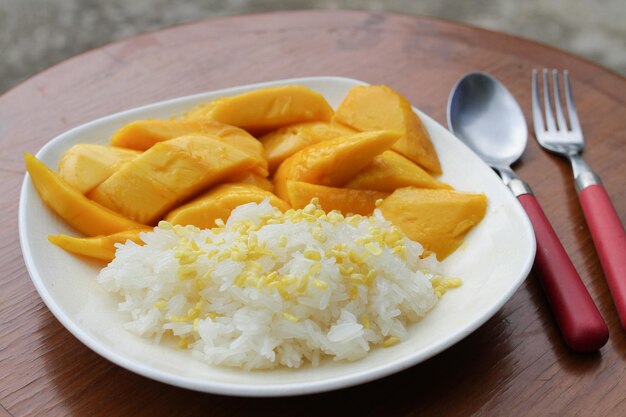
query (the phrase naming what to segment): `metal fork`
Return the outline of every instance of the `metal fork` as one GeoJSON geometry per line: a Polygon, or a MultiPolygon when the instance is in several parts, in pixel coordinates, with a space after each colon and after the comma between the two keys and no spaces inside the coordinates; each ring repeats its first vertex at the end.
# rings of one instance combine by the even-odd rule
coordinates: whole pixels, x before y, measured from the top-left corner
{"type": "Polygon", "coordinates": [[[563,80],[568,123],[561,103],[563,98],[560,90],[559,73],[556,69],[551,71],[552,83],[549,79],[550,71],[543,69],[543,112],[539,96],[538,70],[532,70],[532,104],[535,135],[537,140],[542,147],[552,152],[568,158],[572,166],[576,188],[585,219],[587,223],[615,305],[623,328],[626,328],[626,233],[619,217],[598,175],[592,171],[583,159],[581,154],[584,146],[584,139],[572,93],[568,70],[563,71],[563,80]],[[550,84],[552,84],[552,100],[550,94],[550,84]],[[553,115],[552,106],[556,114],[556,122],[553,115]]]}

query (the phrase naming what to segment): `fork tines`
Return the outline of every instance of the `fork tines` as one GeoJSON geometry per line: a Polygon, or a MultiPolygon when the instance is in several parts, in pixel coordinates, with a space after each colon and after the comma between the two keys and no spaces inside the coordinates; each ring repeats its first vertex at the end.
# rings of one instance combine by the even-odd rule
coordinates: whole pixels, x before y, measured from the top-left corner
{"type": "Polygon", "coordinates": [[[543,112],[539,96],[538,70],[533,70],[532,79],[532,95],[533,121],[536,138],[542,147],[554,152],[569,155],[581,152],[584,146],[584,140],[572,94],[568,71],[563,71],[563,82],[565,93],[564,101],[560,91],[559,73],[556,69],[551,71],[543,69],[543,112]],[[567,108],[567,119],[569,119],[569,127],[561,103],[565,101],[567,108]],[[553,75],[550,83],[549,75],[550,71],[553,75]],[[550,92],[550,84],[552,84],[552,96],[550,92]],[[556,114],[556,121],[553,113],[553,108],[556,114]]]}
{"type": "Polygon", "coordinates": [[[533,116],[535,131],[538,132],[546,131],[551,132],[572,130],[573,131],[581,131],[574,101],[572,95],[568,70],[563,70],[563,81],[565,89],[565,101],[567,108],[569,123],[569,130],[563,110],[559,79],[559,72],[555,68],[551,71],[547,69],[543,69],[543,94],[545,121],[545,127],[544,125],[539,98],[538,71],[535,69],[532,74],[532,94],[533,116]],[[551,99],[549,91],[550,85],[549,76],[550,71],[552,73],[552,83],[554,101],[551,99]],[[553,104],[556,114],[556,123],[552,112],[553,104]]]}

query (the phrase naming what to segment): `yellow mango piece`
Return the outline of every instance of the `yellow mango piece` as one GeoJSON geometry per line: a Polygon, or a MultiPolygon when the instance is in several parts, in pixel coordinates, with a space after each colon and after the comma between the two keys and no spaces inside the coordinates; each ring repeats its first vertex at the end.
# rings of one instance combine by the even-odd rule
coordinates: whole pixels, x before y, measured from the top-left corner
{"type": "Polygon", "coordinates": [[[186,114],[185,118],[190,120],[207,119],[221,122],[242,128],[256,136],[279,128],[288,125],[309,121],[329,121],[333,113],[332,109],[322,95],[304,86],[291,85],[259,89],[234,96],[221,98],[206,104],[199,105],[186,114]]]}
{"type": "Polygon", "coordinates": [[[383,129],[403,131],[404,135],[395,143],[392,149],[407,157],[428,171],[435,174],[441,174],[441,166],[435,150],[427,132],[418,116],[414,113],[410,104],[405,98],[391,88],[381,85],[353,87],[339,106],[333,118],[334,122],[342,123],[355,129],[361,131],[379,130],[383,129]]]}
{"type": "Polygon", "coordinates": [[[249,155],[228,144],[208,136],[193,135],[176,138],[156,144],[134,160],[124,166],[93,190],[89,195],[93,200],[132,219],[145,224],[152,224],[175,207],[199,192],[241,171],[250,169],[257,162],[249,155]]]}
{"type": "Polygon", "coordinates": [[[375,156],[390,148],[400,136],[400,133],[391,131],[373,131],[359,133],[348,136],[344,136],[318,143],[303,149],[288,158],[280,165],[273,178],[274,182],[276,195],[284,200],[288,200],[287,181],[298,181],[329,186],[341,186],[372,161],[375,156]]]}
{"type": "Polygon", "coordinates": [[[182,136],[197,135],[208,136],[227,143],[250,155],[258,161],[258,174],[267,176],[267,162],[262,144],[245,130],[229,125],[209,120],[181,120],[175,119],[169,120],[149,119],[131,122],[117,131],[110,140],[112,145],[136,150],[145,151],[157,143],[182,136]]]}
{"type": "Polygon", "coordinates": [[[126,243],[129,239],[143,246],[143,242],[140,237],[140,233],[150,231],[148,228],[125,231],[106,236],[101,236],[85,238],[80,238],[62,234],[48,236],[48,240],[52,243],[69,252],[80,255],[109,262],[113,260],[117,249],[114,245],[117,243],[126,243]]]}
{"type": "Polygon", "coordinates": [[[141,152],[117,147],[92,144],[78,144],[73,146],[64,153],[61,158],[58,165],[58,173],[65,181],[85,195],[115,172],[115,171],[128,162],[139,156],[141,152]]]}
{"type": "Polygon", "coordinates": [[[425,249],[434,252],[439,260],[443,260],[460,246],[466,234],[483,219],[486,212],[487,202],[485,195],[446,190],[424,189],[409,187],[396,190],[378,206],[384,217],[400,228],[407,236],[423,245],[425,249]]]}
{"type": "Polygon", "coordinates": [[[265,198],[269,198],[270,204],[284,212],[290,208],[288,204],[277,197],[272,193],[250,184],[236,183],[230,184],[223,184],[216,187],[188,203],[179,207],[168,214],[165,219],[173,224],[188,225],[192,225],[202,228],[213,228],[217,219],[227,220],[232,210],[241,205],[252,202],[258,203],[262,202],[265,198]]]}
{"type": "Polygon", "coordinates": [[[107,235],[127,230],[141,228],[145,226],[110,210],[90,200],[69,184],[34,156],[27,153],[25,157],[26,168],[37,191],[45,203],[71,226],[80,232],[88,236],[107,235]]]}
{"type": "Polygon", "coordinates": [[[270,172],[274,172],[284,160],[298,151],[310,145],[323,141],[355,133],[354,129],[338,124],[323,122],[306,122],[284,127],[269,133],[259,138],[264,148],[270,172]]]}
{"type": "Polygon", "coordinates": [[[393,192],[395,189],[410,186],[421,188],[446,189],[453,189],[450,185],[437,180],[430,175],[419,166],[397,152],[389,150],[382,153],[374,158],[372,162],[358,173],[349,181],[344,186],[348,188],[389,192],[393,192]]]}
{"type": "Polygon", "coordinates": [[[377,200],[386,198],[389,193],[366,190],[348,189],[331,187],[294,181],[287,181],[287,188],[290,202],[294,209],[300,209],[309,204],[312,198],[317,197],[321,207],[324,211],[329,212],[333,210],[338,210],[345,215],[350,213],[354,214],[369,215],[373,212],[377,200]]]}
{"type": "Polygon", "coordinates": [[[239,173],[228,179],[228,183],[244,183],[254,185],[269,192],[273,192],[274,188],[273,184],[270,180],[251,171],[246,171],[242,173],[239,173]]]}

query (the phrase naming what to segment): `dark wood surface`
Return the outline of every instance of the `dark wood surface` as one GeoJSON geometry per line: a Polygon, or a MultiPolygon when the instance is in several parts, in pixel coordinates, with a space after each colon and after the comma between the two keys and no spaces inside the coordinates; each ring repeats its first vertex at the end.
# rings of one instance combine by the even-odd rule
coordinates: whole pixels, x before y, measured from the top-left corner
{"type": "Polygon", "coordinates": [[[451,87],[463,73],[473,70],[488,71],[503,81],[517,98],[530,122],[530,75],[532,68],[567,68],[571,72],[576,100],[587,143],[585,158],[600,175],[620,215],[626,218],[626,79],[599,66],[551,48],[509,36],[442,21],[409,16],[350,12],[308,11],[232,17],[195,23],[139,36],[87,52],[40,73],[0,97],[0,338],[0,416],[150,416],[195,415],[228,416],[412,415],[626,416],[626,332],[621,328],[577,200],[568,163],[541,150],[532,138],[517,171],[533,188],[612,332],[608,344],[597,354],[580,354],[569,351],[562,341],[534,273],[496,315],[470,336],[441,354],[404,372],[367,384],[330,393],[280,399],[245,399],[198,393],[151,381],[110,363],[79,343],[50,313],[32,286],[21,256],[17,226],[19,192],[24,172],[22,152],[35,152],[59,133],[95,118],[159,100],[243,84],[300,76],[333,75],[352,77],[372,83],[387,84],[405,94],[411,102],[445,125],[445,105],[451,87]]]}

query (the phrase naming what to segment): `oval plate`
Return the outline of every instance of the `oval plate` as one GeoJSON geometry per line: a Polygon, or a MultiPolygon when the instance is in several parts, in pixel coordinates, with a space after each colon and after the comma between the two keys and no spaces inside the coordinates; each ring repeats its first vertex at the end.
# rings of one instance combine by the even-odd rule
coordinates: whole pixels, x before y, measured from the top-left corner
{"type": "MultiPolygon", "coordinates": [[[[416,109],[421,117],[441,160],[444,174],[440,179],[460,190],[485,193],[489,200],[488,212],[484,220],[470,232],[461,248],[444,261],[450,275],[462,277],[463,285],[445,295],[426,318],[410,327],[408,340],[391,347],[373,349],[366,358],[353,362],[324,361],[318,368],[281,369],[251,372],[208,365],[184,351],[156,344],[150,339],[142,338],[124,330],[125,316],[117,310],[117,299],[97,286],[95,278],[103,264],[74,256],[49,243],[46,236],[59,233],[76,234],[64,222],[43,204],[27,175],[22,186],[19,209],[19,230],[23,256],[34,285],[49,309],[70,332],[95,352],[124,368],[162,382],[198,391],[241,396],[283,396],[321,392],[359,384],[400,371],[428,359],[459,341],[492,317],[514,293],[530,271],[535,253],[534,235],[529,221],[517,201],[492,170],[441,125],[416,109]]],[[[324,95],[332,107],[336,107],[352,86],[367,84],[353,79],[334,77],[313,77],[275,81],[227,89],[165,101],[126,111],[90,122],[59,135],[40,150],[36,156],[50,167],[56,167],[61,154],[76,143],[106,144],[113,133],[123,125],[134,120],[148,118],[165,118],[184,112],[199,103],[264,87],[293,84],[308,86],[324,95]]]]}

